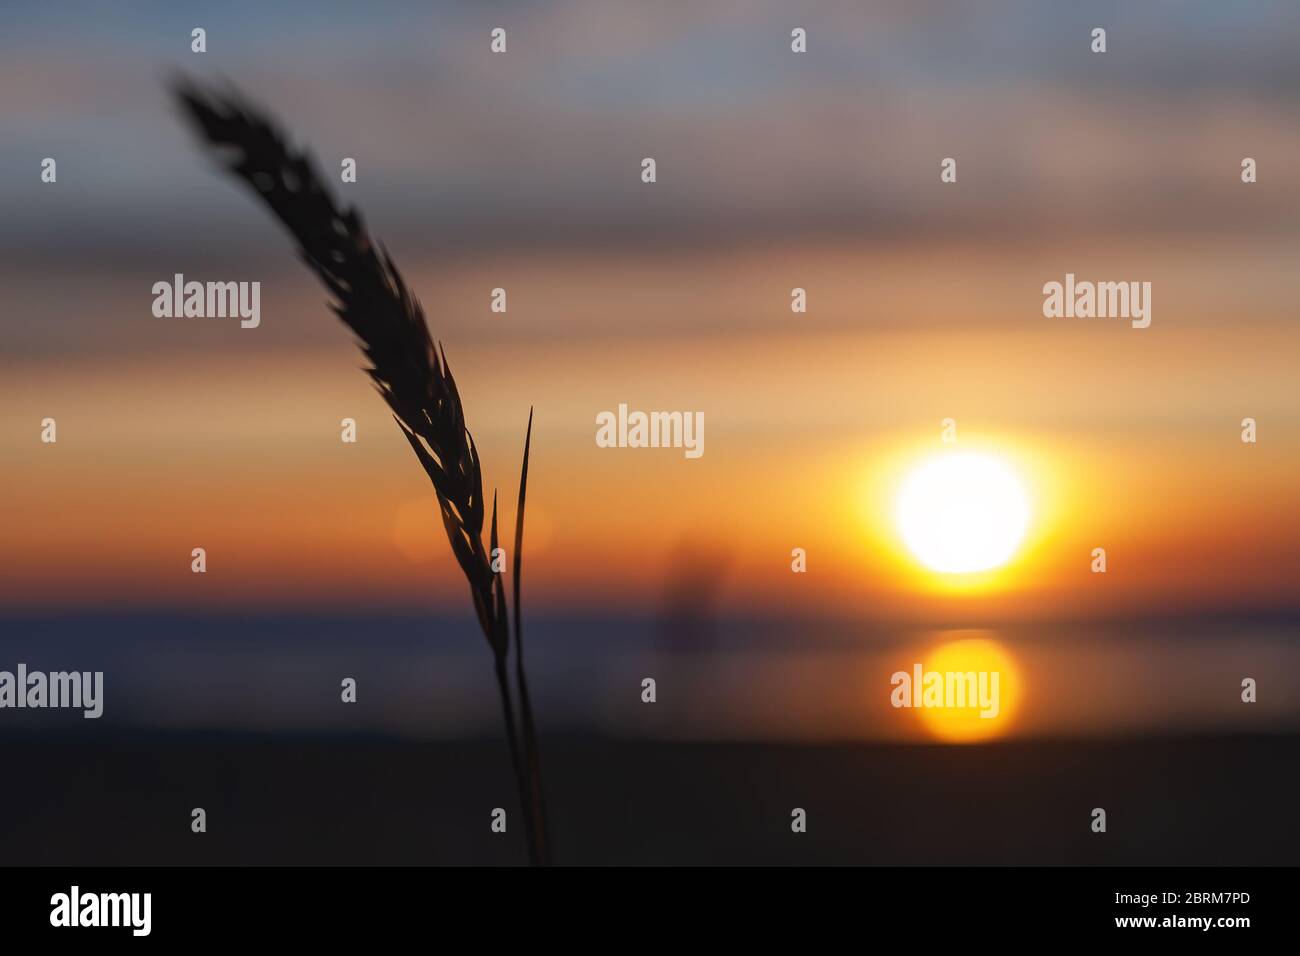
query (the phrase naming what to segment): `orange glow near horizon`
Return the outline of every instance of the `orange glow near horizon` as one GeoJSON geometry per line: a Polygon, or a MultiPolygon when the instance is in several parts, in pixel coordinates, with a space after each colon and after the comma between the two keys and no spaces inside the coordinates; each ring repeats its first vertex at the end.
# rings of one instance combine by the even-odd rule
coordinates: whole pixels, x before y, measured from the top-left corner
{"type": "MultiPolygon", "coordinates": [[[[703,263],[634,255],[616,263],[622,286],[675,289],[672,303],[629,299],[619,333],[561,321],[563,291],[609,275],[579,259],[556,258],[554,277],[531,291],[541,311],[511,321],[557,321],[544,340],[501,325],[446,341],[483,462],[486,496],[497,491],[511,529],[524,427],[536,407],[523,575],[529,606],[658,612],[684,573],[682,555],[708,555],[711,607],[723,612],[858,617],[929,626],[1286,605],[1300,570],[1300,516],[1292,506],[1300,459],[1292,378],[1297,332],[1275,316],[1255,316],[1248,341],[1237,326],[1187,311],[1145,330],[1044,323],[1012,280],[1042,266],[1035,249],[952,246],[952,282],[912,307],[908,298],[932,279],[935,251],[845,246],[783,250],[792,271],[816,268],[826,255],[872,264],[871,281],[890,293],[884,311],[846,279],[820,294],[817,327],[790,325],[778,307],[741,335],[728,318],[788,299],[788,285],[771,278],[776,253],[735,251],[703,263]],[[988,455],[1006,463],[1023,484],[1033,512],[1022,541],[1004,565],[966,574],[937,573],[916,560],[899,537],[895,507],[902,482],[921,461],[950,452],[988,455]],[[694,461],[673,450],[597,448],[593,415],[625,401],[638,408],[702,410],[707,419],[707,453],[694,461]],[[707,301],[715,320],[698,329],[666,327],[658,321],[707,301]],[[1238,421],[1247,413],[1259,419],[1259,444],[1240,442],[1238,421]],[[1108,573],[1089,573],[1090,550],[1107,547],[1108,573]],[[791,574],[791,548],[806,549],[807,574],[791,574]],[[957,422],[956,445],[940,442],[945,417],[957,422]]],[[[278,326],[312,331],[302,344],[270,339],[276,324],[200,348],[177,326],[146,326],[178,337],[138,352],[32,357],[0,374],[0,438],[6,450],[0,606],[332,607],[399,603],[464,608],[464,583],[447,546],[428,481],[363,374],[356,351],[308,281],[285,286],[278,326]],[[209,574],[189,574],[190,548],[208,547],[209,574]],[[43,417],[58,418],[58,444],[38,441],[43,417]],[[358,420],[358,444],[339,442],[340,419],[358,420]]],[[[472,262],[411,272],[419,289],[448,290],[431,322],[478,302],[472,262]]],[[[107,288],[103,325],[136,331],[130,289],[107,288]]],[[[1201,265],[1164,251],[1172,271],[1201,265]]],[[[1240,266],[1263,254],[1252,244],[1238,251],[1240,266]]]]}

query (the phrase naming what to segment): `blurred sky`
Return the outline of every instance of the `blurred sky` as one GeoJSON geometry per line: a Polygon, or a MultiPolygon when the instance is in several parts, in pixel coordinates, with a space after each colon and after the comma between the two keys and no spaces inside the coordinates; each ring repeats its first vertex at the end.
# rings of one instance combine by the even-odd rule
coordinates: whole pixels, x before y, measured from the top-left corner
{"type": "Polygon", "coordinates": [[[0,317],[0,441],[4,450],[0,600],[6,607],[463,605],[466,592],[438,526],[427,481],[358,367],[360,359],[276,224],[202,155],[168,103],[167,78],[178,70],[231,81],[275,113],[335,179],[341,157],[357,158],[360,181],[342,187],[403,268],[452,360],[491,482],[512,502],[529,405],[536,407],[526,586],[530,606],[658,608],[694,576],[719,606],[950,622],[1295,607],[1300,554],[1296,285],[1300,203],[1300,7],[1292,3],[699,3],[295,4],[6,4],[0,34],[0,317]],[[956,418],[961,441],[1011,456],[1035,486],[1036,514],[1026,551],[995,587],[952,595],[910,569],[887,525],[888,490],[899,468],[936,450],[942,418],[956,418]],[[1042,286],[1064,276],[1153,282],[1153,325],[1043,319],[1042,286]],[[705,411],[706,455],[596,448],[594,415],[618,406],[705,411]],[[191,279],[262,282],[262,325],[152,317],[150,286],[179,272],[191,279]],[[1088,574],[1088,553],[1099,544],[1111,552],[1109,575],[1088,574]],[[360,444],[339,443],[341,417],[359,420],[360,444]],[[42,417],[58,418],[59,444],[39,444],[42,417]],[[189,574],[193,546],[208,548],[209,574],[189,574]],[[939,159],[957,157],[958,183],[939,184],[939,159]],[[791,287],[808,288],[809,313],[789,313],[791,287]],[[789,573],[793,546],[809,549],[809,574],[789,573]],[[1259,419],[1259,444],[1238,441],[1243,416],[1259,419]],[[507,28],[508,54],[489,54],[488,31],[507,28]],[[1108,54],[1089,52],[1091,27],[1108,28],[1108,54]],[[792,27],[809,30],[808,54],[789,52],[792,27]],[[1240,183],[1243,156],[1259,160],[1259,183],[1240,183]],[[640,183],[641,157],[658,159],[658,183],[640,183]],[[494,286],[508,289],[509,313],[488,311],[494,286]],[[44,156],[58,159],[58,184],[38,181],[44,156]],[[189,53],[192,27],[208,30],[208,53],[189,53]]]}

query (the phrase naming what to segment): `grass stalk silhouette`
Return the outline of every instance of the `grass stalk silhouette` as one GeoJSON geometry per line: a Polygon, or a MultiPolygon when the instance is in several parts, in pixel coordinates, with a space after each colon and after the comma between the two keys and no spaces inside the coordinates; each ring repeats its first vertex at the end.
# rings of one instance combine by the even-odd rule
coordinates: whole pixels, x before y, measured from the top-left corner
{"type": "Polygon", "coordinates": [[[293,148],[272,120],[232,90],[217,91],[180,78],[173,86],[181,111],[229,172],[252,189],[297,242],[299,255],[332,295],[331,308],[355,335],[368,363],[366,370],[431,481],[451,549],[469,585],[477,619],[494,657],[494,666],[531,863],[543,866],[550,861],[539,749],[523,664],[520,590],[525,501],[533,416],[530,408],[517,505],[512,597],[515,662],[514,674],[520,714],[517,726],[508,665],[512,640],[504,575],[493,569],[491,555],[498,547],[497,500],[493,495],[489,548],[483,548],[484,504],[480,460],[444,350],[433,342],[421,307],[382,245],[377,248],[356,209],[338,205],[308,153],[293,148]]]}

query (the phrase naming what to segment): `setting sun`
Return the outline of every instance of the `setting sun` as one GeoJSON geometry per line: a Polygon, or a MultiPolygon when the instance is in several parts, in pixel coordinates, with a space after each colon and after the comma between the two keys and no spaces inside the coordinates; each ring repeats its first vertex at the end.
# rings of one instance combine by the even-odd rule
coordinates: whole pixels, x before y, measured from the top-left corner
{"type": "Polygon", "coordinates": [[[1004,462],[987,454],[955,453],[931,458],[906,476],[897,500],[896,521],[903,540],[914,556],[930,570],[945,573],[968,573],[994,569],[1009,560],[1021,543],[1028,525],[1030,511],[1027,495],[1019,478],[1004,462]]]}

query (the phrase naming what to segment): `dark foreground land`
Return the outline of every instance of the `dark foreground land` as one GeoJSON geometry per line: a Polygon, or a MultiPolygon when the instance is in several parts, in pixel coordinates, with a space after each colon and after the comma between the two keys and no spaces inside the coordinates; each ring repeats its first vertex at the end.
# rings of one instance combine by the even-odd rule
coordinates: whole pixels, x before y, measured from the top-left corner
{"type": "MultiPolygon", "coordinates": [[[[543,742],[556,862],[563,864],[937,864],[1296,865],[1300,858],[1300,738],[1255,736],[1106,741],[1030,741],[977,746],[704,744],[551,737],[543,742]],[[809,814],[806,834],[791,833],[790,813],[797,806],[809,814]],[[1107,809],[1107,833],[1090,832],[1092,808],[1107,809]]],[[[416,742],[350,737],[280,737],[150,734],[109,737],[0,737],[0,865],[269,864],[515,864],[525,860],[505,745],[496,741],[416,742]],[[493,807],[508,809],[509,833],[494,836],[488,825],[493,807]],[[190,832],[193,807],[207,809],[208,833],[190,832]]]]}

